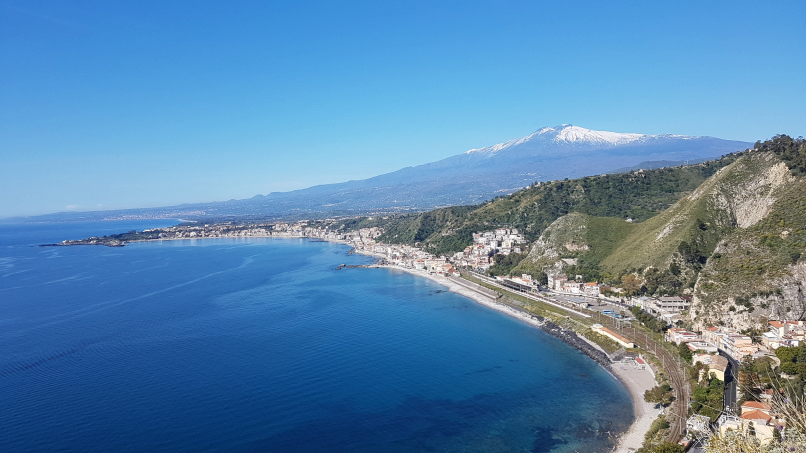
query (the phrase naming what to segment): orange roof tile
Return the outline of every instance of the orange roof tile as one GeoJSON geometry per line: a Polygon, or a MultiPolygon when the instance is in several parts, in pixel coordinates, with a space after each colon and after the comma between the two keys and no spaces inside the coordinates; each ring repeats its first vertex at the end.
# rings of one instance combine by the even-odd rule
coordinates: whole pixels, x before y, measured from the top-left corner
{"type": "Polygon", "coordinates": [[[748,408],[753,408],[761,410],[770,410],[772,405],[768,404],[754,401],[746,401],[742,406],[743,408],[747,407],[748,408]]]}
{"type": "Polygon", "coordinates": [[[753,410],[755,411],[750,411],[741,415],[740,418],[747,420],[763,420],[767,423],[771,418],[771,416],[763,412],[758,410],[753,410]]]}
{"type": "Polygon", "coordinates": [[[604,327],[602,327],[602,331],[606,332],[612,336],[625,343],[632,343],[632,341],[608,328],[604,327]]]}

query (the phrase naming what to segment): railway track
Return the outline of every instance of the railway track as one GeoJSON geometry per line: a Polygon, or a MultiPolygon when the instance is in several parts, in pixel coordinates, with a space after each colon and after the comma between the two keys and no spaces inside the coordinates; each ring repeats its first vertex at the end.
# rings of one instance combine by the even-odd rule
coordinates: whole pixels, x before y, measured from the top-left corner
{"type": "Polygon", "coordinates": [[[644,350],[650,351],[660,360],[675,396],[675,399],[669,408],[667,414],[671,413],[671,417],[666,417],[670,424],[668,441],[676,443],[686,431],[686,422],[688,415],[689,402],[691,396],[683,368],[678,359],[662,346],[647,336],[637,332],[631,325],[629,328],[619,327],[614,320],[608,318],[607,323],[611,327],[618,329],[623,336],[627,337],[644,350]]]}
{"type": "MultiPolygon", "coordinates": [[[[689,403],[691,396],[684,369],[677,356],[673,355],[660,344],[642,332],[638,332],[633,326],[609,317],[599,318],[599,322],[618,331],[638,346],[647,351],[651,352],[660,360],[675,397],[667,412],[671,417],[666,416],[670,426],[667,438],[670,442],[676,443],[686,431],[686,423],[688,416],[689,403]]],[[[574,314],[581,314],[573,308],[560,306],[557,301],[550,301],[532,296],[531,299],[550,304],[574,314]]],[[[523,295],[486,278],[480,279],[506,292],[512,292],[523,295]]],[[[586,318],[590,318],[589,315],[582,314],[586,318]]]]}

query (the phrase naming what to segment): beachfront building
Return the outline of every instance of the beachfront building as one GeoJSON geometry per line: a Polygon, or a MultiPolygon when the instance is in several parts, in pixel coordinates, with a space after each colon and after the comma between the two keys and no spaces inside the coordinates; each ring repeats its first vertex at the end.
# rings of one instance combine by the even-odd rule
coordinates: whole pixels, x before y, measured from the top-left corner
{"type": "Polygon", "coordinates": [[[614,331],[602,325],[597,323],[592,325],[591,328],[594,332],[607,337],[611,339],[620,345],[625,348],[630,348],[630,349],[635,347],[634,343],[625,337],[614,331]]]}

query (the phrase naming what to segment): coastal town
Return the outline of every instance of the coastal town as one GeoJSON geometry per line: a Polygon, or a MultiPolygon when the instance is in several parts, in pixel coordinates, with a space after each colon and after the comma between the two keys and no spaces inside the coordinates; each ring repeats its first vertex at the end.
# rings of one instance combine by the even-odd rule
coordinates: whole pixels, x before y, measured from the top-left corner
{"type": "MultiPolygon", "coordinates": [[[[806,326],[802,320],[768,320],[765,331],[741,332],[722,326],[709,326],[699,331],[685,328],[692,299],[687,295],[625,297],[620,289],[593,282],[580,281],[565,275],[549,275],[543,284],[528,274],[492,277],[485,274],[499,256],[525,252],[528,247],[526,238],[516,229],[501,228],[473,233],[473,244],[450,256],[435,256],[414,245],[386,244],[378,240],[384,231],[377,227],[343,231],[326,228],[314,223],[300,222],[237,225],[229,224],[184,225],[135,231],[118,235],[65,241],[56,245],[97,245],[122,246],[129,241],[192,240],[210,238],[303,238],[344,243],[352,247],[354,252],[374,256],[378,265],[409,271],[432,278],[478,300],[480,295],[487,305],[531,321],[538,319],[521,309],[532,303],[541,303],[584,318],[591,332],[620,348],[615,354],[593,343],[598,350],[588,354],[602,364],[601,356],[623,382],[641,382],[639,390],[633,389],[634,398],[646,398],[646,407],[636,406],[636,414],[644,413],[644,430],[670,401],[654,400],[645,395],[662,385],[657,376],[666,374],[665,382],[676,394],[674,405],[665,412],[676,416],[681,445],[696,448],[706,443],[713,432],[740,431],[752,434],[762,446],[774,441],[787,426],[786,416],[776,411],[774,387],[762,379],[749,379],[743,369],[765,362],[772,368],[782,368],[782,361],[776,351],[806,345],[806,326]],[[645,325],[650,320],[667,346],[657,346],[646,332],[640,335],[624,326],[631,321],[645,325]],[[509,290],[526,300],[519,306],[504,306],[499,299],[509,290]],[[699,399],[700,388],[717,385],[720,395],[705,402],[699,399]]],[[[540,318],[540,327],[547,322],[540,318]]]]}

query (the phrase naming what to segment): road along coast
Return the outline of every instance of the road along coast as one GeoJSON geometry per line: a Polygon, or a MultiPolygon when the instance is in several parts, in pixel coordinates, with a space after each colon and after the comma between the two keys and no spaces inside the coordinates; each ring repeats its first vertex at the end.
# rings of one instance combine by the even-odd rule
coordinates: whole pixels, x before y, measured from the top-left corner
{"type": "Polygon", "coordinates": [[[641,369],[627,362],[612,362],[607,354],[597,346],[575,332],[556,325],[550,320],[500,302],[492,295],[493,291],[457,277],[447,277],[418,270],[386,265],[373,266],[385,268],[391,271],[405,272],[419,277],[426,278],[446,287],[451,291],[464,296],[480,304],[528,323],[576,348],[590,357],[611,373],[630,392],[635,418],[628,430],[617,439],[616,451],[620,453],[629,453],[637,451],[643,444],[645,434],[659,414],[659,410],[655,409],[653,405],[644,401],[644,392],[655,385],[654,375],[646,369],[641,369]]]}

